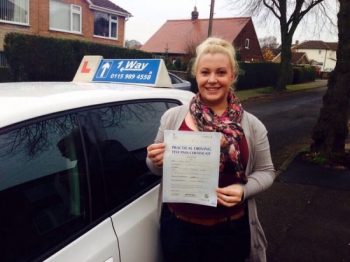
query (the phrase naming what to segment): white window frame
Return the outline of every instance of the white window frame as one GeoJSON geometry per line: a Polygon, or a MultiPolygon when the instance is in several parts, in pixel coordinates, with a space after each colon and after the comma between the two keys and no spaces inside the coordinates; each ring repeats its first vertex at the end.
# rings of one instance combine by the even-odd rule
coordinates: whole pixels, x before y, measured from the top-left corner
{"type": "Polygon", "coordinates": [[[245,40],[245,49],[249,49],[249,42],[250,42],[248,38],[245,40]]]}
{"type": "Polygon", "coordinates": [[[16,16],[15,12],[14,10],[13,19],[9,20],[8,20],[5,18],[7,14],[7,13],[1,10],[0,11],[0,22],[8,23],[12,24],[29,25],[29,0],[11,0],[13,1],[8,0],[8,3],[17,4],[18,8],[19,9],[23,9],[23,8],[20,7],[24,7],[25,10],[24,10],[24,14],[20,14],[21,10],[19,10],[18,11],[17,16],[21,16],[24,21],[16,21],[14,20],[16,16]]]}
{"type": "MultiPolygon", "coordinates": [[[[96,12],[103,13],[107,15],[108,15],[108,36],[96,35],[94,33],[94,37],[106,38],[114,40],[118,40],[118,33],[119,35],[118,28],[118,16],[116,15],[106,13],[99,11],[94,11],[96,12]],[[116,37],[112,37],[112,25],[114,24],[116,28],[116,37]],[[114,16],[116,17],[115,19],[113,18],[114,16]]],[[[95,20],[94,22],[94,28],[95,26],[95,20]]]]}
{"type": "Polygon", "coordinates": [[[115,19],[113,19],[113,15],[109,15],[109,38],[118,39],[118,16],[114,16],[117,18],[115,19]],[[116,30],[116,37],[112,37],[112,25],[115,24],[116,30]]]}
{"type": "Polygon", "coordinates": [[[50,21],[50,30],[60,31],[65,32],[80,34],[82,33],[82,7],[79,5],[64,3],[60,1],[56,0],[50,0],[50,5],[52,1],[53,2],[58,2],[61,4],[63,4],[69,6],[70,12],[69,17],[70,21],[68,21],[69,25],[69,30],[64,29],[60,28],[57,28],[51,25],[51,8],[50,11],[49,17],[50,21]],[[74,30],[74,16],[77,15],[79,16],[79,30],[74,30]]]}
{"type": "Polygon", "coordinates": [[[71,31],[73,32],[77,32],[81,33],[82,23],[82,10],[81,6],[72,4],[71,7],[71,31]],[[74,15],[79,15],[79,31],[74,31],[74,15]],[[75,10],[76,9],[78,10],[75,10]]]}

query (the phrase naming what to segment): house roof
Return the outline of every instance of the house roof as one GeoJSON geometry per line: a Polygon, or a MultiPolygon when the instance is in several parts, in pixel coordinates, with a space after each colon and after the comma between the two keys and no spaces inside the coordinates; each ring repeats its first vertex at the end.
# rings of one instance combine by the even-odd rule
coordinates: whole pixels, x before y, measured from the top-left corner
{"type": "Polygon", "coordinates": [[[318,49],[335,50],[333,51],[337,50],[338,43],[336,42],[326,42],[319,40],[313,40],[309,41],[305,41],[296,46],[296,49],[318,49]]]}
{"type": "Polygon", "coordinates": [[[291,64],[292,63],[297,63],[304,57],[305,57],[307,61],[308,59],[307,54],[304,52],[292,52],[291,64]]]}
{"type": "MultiPolygon", "coordinates": [[[[167,20],[163,25],[141,48],[141,50],[156,53],[164,53],[167,48],[167,53],[185,54],[186,45],[197,44],[208,36],[209,19],[197,19],[193,21],[190,19],[184,19],[182,20],[167,20]]],[[[212,35],[215,36],[220,37],[232,43],[245,26],[251,19],[250,17],[237,17],[233,18],[214,18],[212,24],[212,35]]]]}
{"type": "Polygon", "coordinates": [[[105,8],[110,10],[115,11],[119,13],[124,13],[126,15],[132,16],[131,15],[129,12],[115,4],[108,0],[85,0],[88,2],[93,5],[97,7],[105,8]]]}
{"type": "Polygon", "coordinates": [[[282,48],[272,48],[270,49],[275,57],[276,56],[279,54],[280,54],[281,50],[281,49],[282,48]]]}
{"type": "Polygon", "coordinates": [[[338,48],[338,43],[336,42],[327,42],[325,43],[329,46],[330,50],[334,50],[335,52],[338,48]]]}

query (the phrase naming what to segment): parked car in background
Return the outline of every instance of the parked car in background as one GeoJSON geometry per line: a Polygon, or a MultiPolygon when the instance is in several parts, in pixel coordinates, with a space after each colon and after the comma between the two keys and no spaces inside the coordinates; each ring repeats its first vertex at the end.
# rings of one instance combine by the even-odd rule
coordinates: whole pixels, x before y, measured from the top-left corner
{"type": "Polygon", "coordinates": [[[321,71],[323,72],[331,72],[335,69],[331,68],[326,68],[321,71]]]}
{"type": "Polygon", "coordinates": [[[320,71],[320,78],[323,79],[328,79],[329,75],[329,73],[330,73],[335,69],[333,68],[326,68],[320,71]]]}
{"type": "Polygon", "coordinates": [[[169,76],[171,80],[171,82],[173,86],[173,88],[183,90],[191,91],[191,83],[189,81],[181,79],[181,78],[174,74],[170,72],[168,72],[169,76]]]}
{"type": "Polygon", "coordinates": [[[143,86],[135,84],[71,82],[67,83],[25,82],[27,83],[0,83],[0,192],[0,244],[1,261],[39,261],[130,262],[134,261],[153,262],[162,260],[158,235],[158,218],[157,201],[160,178],[150,172],[145,162],[147,153],[146,147],[154,141],[160,122],[160,118],[167,109],[186,103],[193,97],[193,93],[186,91],[143,86]]]}

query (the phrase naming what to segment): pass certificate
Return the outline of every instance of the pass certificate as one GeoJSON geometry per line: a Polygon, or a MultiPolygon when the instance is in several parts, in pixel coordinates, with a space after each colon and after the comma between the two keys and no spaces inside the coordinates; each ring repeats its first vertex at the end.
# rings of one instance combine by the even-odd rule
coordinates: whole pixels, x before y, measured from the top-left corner
{"type": "Polygon", "coordinates": [[[190,203],[217,207],[217,197],[215,189],[218,185],[219,173],[220,149],[220,132],[214,132],[177,131],[170,130],[165,130],[164,135],[165,149],[163,161],[163,202],[190,203]]]}

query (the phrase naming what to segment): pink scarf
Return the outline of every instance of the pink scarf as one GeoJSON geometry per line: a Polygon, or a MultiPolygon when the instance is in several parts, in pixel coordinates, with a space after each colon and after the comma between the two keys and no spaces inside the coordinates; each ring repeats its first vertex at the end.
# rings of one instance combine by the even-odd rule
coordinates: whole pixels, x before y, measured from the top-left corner
{"type": "Polygon", "coordinates": [[[243,113],[243,109],[239,100],[229,91],[227,98],[228,104],[227,108],[221,117],[217,116],[212,109],[205,106],[202,101],[200,93],[195,96],[190,103],[190,112],[200,132],[201,131],[222,132],[222,137],[220,143],[221,150],[220,151],[220,172],[224,171],[225,162],[231,162],[235,169],[236,176],[246,182],[247,178],[246,178],[241,160],[240,153],[239,143],[244,133],[241,125],[241,121],[243,113]]]}

